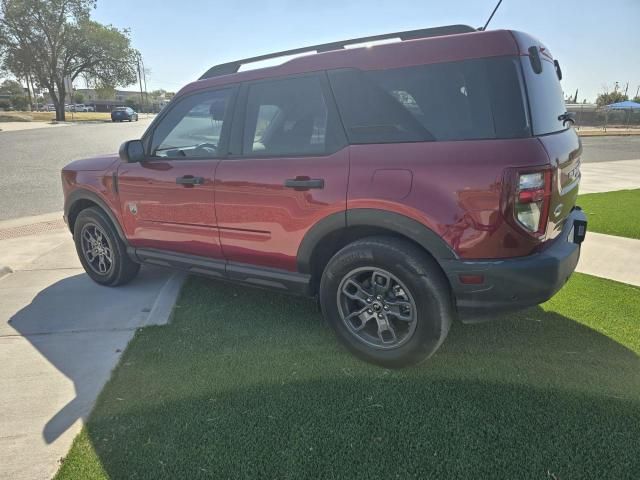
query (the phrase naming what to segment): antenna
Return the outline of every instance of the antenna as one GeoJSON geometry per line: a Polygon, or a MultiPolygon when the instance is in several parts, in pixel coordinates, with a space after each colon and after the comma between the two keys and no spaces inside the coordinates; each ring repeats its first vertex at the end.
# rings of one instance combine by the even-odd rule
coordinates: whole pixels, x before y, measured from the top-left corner
{"type": "Polygon", "coordinates": [[[490,22],[498,9],[500,6],[502,2],[502,0],[499,0],[497,4],[491,14],[484,26],[478,29],[478,30],[483,31],[485,31],[490,22]]]}

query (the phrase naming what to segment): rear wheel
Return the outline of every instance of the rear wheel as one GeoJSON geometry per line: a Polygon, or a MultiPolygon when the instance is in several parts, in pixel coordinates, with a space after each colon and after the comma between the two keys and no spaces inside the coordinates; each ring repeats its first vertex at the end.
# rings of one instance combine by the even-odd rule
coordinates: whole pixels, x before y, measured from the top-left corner
{"type": "Polygon", "coordinates": [[[131,260],[126,251],[126,247],[120,238],[107,215],[98,208],[89,208],[80,212],[75,222],[74,229],[74,241],[79,258],[86,272],[93,280],[102,285],[115,286],[124,284],[134,279],[140,268],[139,264],[131,260]]]}
{"type": "Polygon", "coordinates": [[[365,360],[388,367],[399,367],[417,363],[428,358],[438,349],[448,333],[454,313],[449,285],[438,264],[425,252],[408,241],[384,237],[372,237],[351,243],[334,255],[324,271],[320,287],[320,298],[323,314],[338,336],[351,351],[365,360]]]}

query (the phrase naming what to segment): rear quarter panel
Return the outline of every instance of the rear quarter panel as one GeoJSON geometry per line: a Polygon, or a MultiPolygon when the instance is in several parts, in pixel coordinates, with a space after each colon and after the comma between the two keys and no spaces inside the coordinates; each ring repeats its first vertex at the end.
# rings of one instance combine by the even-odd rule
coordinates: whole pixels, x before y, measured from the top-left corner
{"type": "Polygon", "coordinates": [[[439,235],[462,258],[472,259],[517,257],[531,254],[540,244],[539,240],[515,229],[504,217],[513,213],[505,211],[504,175],[507,168],[544,166],[549,164],[548,156],[540,142],[534,138],[520,139],[413,143],[350,146],[351,159],[347,209],[372,208],[396,212],[419,221],[439,235]]]}

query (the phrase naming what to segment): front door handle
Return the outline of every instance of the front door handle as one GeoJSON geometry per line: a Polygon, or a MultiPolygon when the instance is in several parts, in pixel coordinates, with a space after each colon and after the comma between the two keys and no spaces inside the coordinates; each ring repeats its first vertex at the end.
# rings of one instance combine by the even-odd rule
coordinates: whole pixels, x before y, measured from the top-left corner
{"type": "Polygon", "coordinates": [[[202,177],[198,177],[190,175],[184,175],[186,176],[176,178],[176,183],[179,184],[187,186],[190,185],[200,185],[204,184],[204,178],[202,177]]]}
{"type": "Polygon", "coordinates": [[[312,179],[308,177],[297,177],[294,179],[289,179],[285,180],[284,186],[287,188],[292,188],[300,191],[312,189],[324,189],[324,179],[312,179]]]}

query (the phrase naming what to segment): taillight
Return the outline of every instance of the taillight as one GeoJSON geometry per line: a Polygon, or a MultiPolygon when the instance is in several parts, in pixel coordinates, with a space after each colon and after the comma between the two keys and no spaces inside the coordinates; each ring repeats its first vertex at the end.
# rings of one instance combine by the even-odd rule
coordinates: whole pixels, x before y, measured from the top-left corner
{"type": "Polygon", "coordinates": [[[515,201],[515,216],[519,224],[531,233],[538,235],[544,234],[546,229],[551,198],[551,191],[552,171],[547,169],[542,171],[526,173],[520,173],[518,179],[518,183],[515,201]]]}

